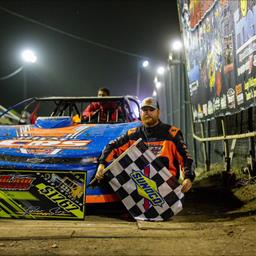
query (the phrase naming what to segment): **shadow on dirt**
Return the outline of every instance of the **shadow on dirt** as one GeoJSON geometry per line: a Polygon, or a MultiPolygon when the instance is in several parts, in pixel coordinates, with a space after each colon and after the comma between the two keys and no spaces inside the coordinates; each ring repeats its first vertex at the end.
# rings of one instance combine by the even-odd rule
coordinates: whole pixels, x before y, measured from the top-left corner
{"type": "MultiPolygon", "coordinates": [[[[225,220],[226,219],[232,219],[236,218],[251,215],[256,213],[254,212],[239,212],[239,210],[243,204],[240,200],[235,197],[231,191],[224,187],[195,187],[190,192],[185,195],[183,203],[183,211],[174,217],[175,221],[190,222],[199,221],[212,221],[217,218],[225,220]]],[[[105,216],[105,217],[121,219],[122,220],[133,221],[132,217],[128,213],[124,206],[120,203],[111,203],[107,204],[97,204],[87,206],[86,215],[92,215],[105,216]]]]}
{"type": "Polygon", "coordinates": [[[86,216],[93,216],[107,217],[111,219],[117,219],[125,221],[134,222],[136,221],[133,218],[126,209],[124,205],[120,202],[116,202],[114,203],[94,204],[90,204],[86,206],[86,216]]]}
{"type": "Polygon", "coordinates": [[[212,219],[221,218],[228,218],[230,219],[244,216],[245,215],[247,216],[251,214],[247,212],[240,212],[232,213],[232,211],[235,211],[241,208],[243,204],[240,200],[235,197],[231,191],[224,187],[197,187],[190,192],[186,194],[183,205],[184,209],[180,214],[180,216],[186,216],[187,221],[192,221],[199,217],[201,221],[212,221],[212,219]]]}

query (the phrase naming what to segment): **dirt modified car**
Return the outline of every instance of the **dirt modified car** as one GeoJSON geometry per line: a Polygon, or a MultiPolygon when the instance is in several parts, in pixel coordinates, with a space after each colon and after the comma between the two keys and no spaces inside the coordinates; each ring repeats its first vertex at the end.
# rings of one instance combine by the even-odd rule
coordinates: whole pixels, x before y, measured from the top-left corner
{"type": "MultiPolygon", "coordinates": [[[[4,125],[0,126],[0,190],[8,192],[8,200],[10,200],[9,195],[13,195],[14,191],[26,191],[26,188],[38,186],[38,197],[43,195],[50,199],[56,203],[61,193],[68,200],[72,198],[77,199],[79,179],[83,179],[79,175],[72,177],[57,175],[51,175],[51,172],[62,171],[70,174],[78,172],[86,173],[86,181],[87,185],[91,181],[95,174],[97,167],[97,162],[102,150],[108,142],[125,133],[127,130],[140,125],[139,114],[139,103],[136,97],[130,96],[119,97],[51,97],[31,98],[19,103],[2,113],[0,117],[4,117],[11,109],[18,109],[22,114],[18,125],[4,125]],[[101,116],[103,111],[95,111],[89,116],[83,118],[84,111],[88,105],[96,102],[105,105],[111,102],[112,109],[105,109],[104,118],[101,116]],[[33,173],[37,173],[45,181],[33,186],[34,178],[33,173]],[[15,177],[11,174],[1,173],[1,170],[17,172],[15,177]],[[26,171],[33,174],[25,176],[21,171],[26,171]],[[61,188],[57,190],[49,187],[50,185],[61,188]],[[49,186],[44,185],[47,180],[49,186]]],[[[112,202],[118,199],[107,186],[101,185],[99,186],[86,186],[85,199],[86,203],[97,203],[112,202]]],[[[11,207],[19,207],[20,204],[16,203],[11,207]]],[[[64,208],[70,207],[68,201],[64,201],[68,203],[64,208]]],[[[35,206],[31,211],[35,213],[35,206]]],[[[6,210],[4,214],[9,214],[6,210]]],[[[22,209],[29,212],[30,210],[22,209]]],[[[62,211],[64,207],[60,207],[62,211]]]]}

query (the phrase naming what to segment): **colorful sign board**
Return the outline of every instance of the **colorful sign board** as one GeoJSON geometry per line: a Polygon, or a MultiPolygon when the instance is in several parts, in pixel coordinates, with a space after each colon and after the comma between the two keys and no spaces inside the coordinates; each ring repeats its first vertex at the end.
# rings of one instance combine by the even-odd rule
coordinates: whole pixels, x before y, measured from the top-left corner
{"type": "Polygon", "coordinates": [[[69,172],[65,171],[25,170],[0,170],[0,218],[14,218],[37,219],[84,219],[85,210],[86,172],[76,171],[69,172]]]}
{"type": "Polygon", "coordinates": [[[178,5],[180,21],[185,48],[186,61],[189,81],[189,87],[192,105],[194,122],[199,122],[214,119],[215,117],[229,115],[239,112],[255,105],[256,93],[256,1],[238,0],[234,1],[226,0],[179,0],[178,5]]]}

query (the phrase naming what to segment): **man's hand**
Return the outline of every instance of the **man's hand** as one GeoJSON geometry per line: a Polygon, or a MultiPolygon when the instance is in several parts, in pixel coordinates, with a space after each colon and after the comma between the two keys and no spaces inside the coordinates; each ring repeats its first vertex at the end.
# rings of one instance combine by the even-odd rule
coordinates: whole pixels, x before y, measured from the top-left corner
{"type": "Polygon", "coordinates": [[[182,183],[182,187],[181,191],[184,193],[188,192],[192,186],[192,181],[191,180],[187,178],[188,179],[185,179],[182,183]]]}
{"type": "Polygon", "coordinates": [[[95,176],[98,181],[98,182],[103,179],[104,175],[103,172],[105,168],[105,165],[103,164],[99,164],[97,171],[95,176]]]}

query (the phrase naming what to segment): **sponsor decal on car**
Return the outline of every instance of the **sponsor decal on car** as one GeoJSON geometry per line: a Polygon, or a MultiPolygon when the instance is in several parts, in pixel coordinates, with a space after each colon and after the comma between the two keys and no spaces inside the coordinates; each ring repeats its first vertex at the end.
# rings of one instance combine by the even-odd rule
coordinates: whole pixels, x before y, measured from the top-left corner
{"type": "Polygon", "coordinates": [[[90,140],[42,140],[33,140],[17,139],[15,140],[6,140],[0,141],[0,148],[6,147],[15,148],[19,148],[21,147],[26,148],[51,147],[68,148],[72,149],[83,148],[91,142],[90,140]]]}
{"type": "Polygon", "coordinates": [[[29,190],[33,182],[34,178],[28,177],[19,176],[7,175],[0,175],[0,189],[5,190],[29,190]]]}
{"type": "Polygon", "coordinates": [[[66,172],[68,171],[49,171],[37,170],[36,172],[33,170],[6,170],[2,169],[0,172],[0,218],[15,218],[38,219],[52,218],[71,219],[83,219],[85,214],[85,206],[86,180],[86,172],[82,171],[66,172]]]}
{"type": "Polygon", "coordinates": [[[92,141],[90,140],[56,140],[42,139],[38,140],[32,139],[16,139],[12,140],[4,140],[0,141],[0,148],[14,148],[19,149],[21,153],[28,154],[32,153],[33,154],[48,154],[53,155],[58,154],[61,150],[65,149],[78,150],[86,150],[86,146],[92,141]]]}

